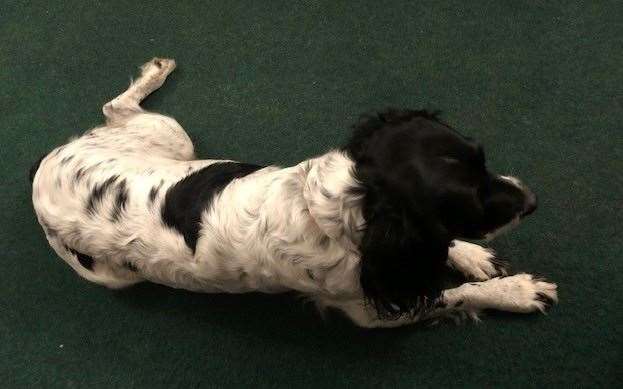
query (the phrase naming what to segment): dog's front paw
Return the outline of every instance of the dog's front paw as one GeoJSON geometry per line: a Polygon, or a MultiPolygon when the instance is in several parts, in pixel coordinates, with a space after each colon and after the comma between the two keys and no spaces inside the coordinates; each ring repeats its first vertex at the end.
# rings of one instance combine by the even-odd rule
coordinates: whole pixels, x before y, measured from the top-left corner
{"type": "Polygon", "coordinates": [[[490,295],[493,300],[489,303],[497,309],[513,312],[524,313],[539,311],[544,313],[547,308],[558,301],[557,286],[555,283],[551,283],[541,278],[528,274],[516,274],[518,275],[498,278],[487,282],[487,288],[492,288],[490,295]]]}
{"type": "Polygon", "coordinates": [[[462,273],[468,278],[483,281],[499,276],[508,274],[508,264],[496,258],[494,250],[470,243],[461,241],[453,241],[453,245],[449,249],[449,265],[462,273]]]}

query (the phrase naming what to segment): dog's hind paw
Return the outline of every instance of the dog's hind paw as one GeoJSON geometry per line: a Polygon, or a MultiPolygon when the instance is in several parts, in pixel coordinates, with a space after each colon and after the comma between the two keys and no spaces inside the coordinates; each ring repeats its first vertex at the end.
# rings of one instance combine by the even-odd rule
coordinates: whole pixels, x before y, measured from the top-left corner
{"type": "Polygon", "coordinates": [[[148,77],[151,79],[164,81],[169,74],[174,70],[176,66],[176,62],[172,59],[162,58],[154,58],[141,66],[141,77],[148,77]]]}

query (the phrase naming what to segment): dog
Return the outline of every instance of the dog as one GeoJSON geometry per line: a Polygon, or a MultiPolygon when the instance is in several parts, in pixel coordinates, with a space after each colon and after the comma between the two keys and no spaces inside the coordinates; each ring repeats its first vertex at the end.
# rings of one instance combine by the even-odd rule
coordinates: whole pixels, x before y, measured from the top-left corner
{"type": "Polygon", "coordinates": [[[46,154],[31,170],[33,208],[51,246],[82,278],[117,290],[145,280],[198,292],[227,293],[296,291],[310,298],[320,308],[338,309],[361,328],[394,327],[451,315],[477,318],[485,308],[522,313],[543,311],[557,300],[557,285],[529,274],[508,275],[506,264],[498,260],[493,250],[463,240],[489,239],[517,223],[537,208],[536,196],[517,178],[492,174],[486,167],[482,145],[462,135],[428,111],[390,109],[360,118],[347,145],[290,167],[262,166],[226,160],[196,160],[191,140],[175,119],[141,109],[140,102],[163,84],[176,65],[173,59],[154,58],[141,67],[141,75],[126,91],[103,106],[106,122],[46,154]],[[450,272],[462,273],[465,283],[446,289],[443,280],[450,272]]]}

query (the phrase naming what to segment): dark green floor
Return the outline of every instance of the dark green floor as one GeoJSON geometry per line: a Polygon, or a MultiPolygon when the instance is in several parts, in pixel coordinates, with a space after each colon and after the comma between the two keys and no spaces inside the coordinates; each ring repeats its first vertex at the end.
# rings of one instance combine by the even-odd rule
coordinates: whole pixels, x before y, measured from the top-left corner
{"type": "Polygon", "coordinates": [[[623,234],[623,4],[532,1],[472,2],[369,1],[367,6],[326,1],[227,1],[192,6],[161,2],[155,8],[132,1],[1,2],[0,9],[0,171],[0,385],[4,387],[116,387],[120,388],[259,387],[601,387],[623,385],[623,234]],[[445,120],[484,142],[492,168],[524,178],[540,196],[540,210],[522,227],[493,244],[519,270],[538,272],[559,283],[560,302],[547,316],[490,315],[483,323],[368,332],[357,329],[338,317],[323,323],[313,309],[287,296],[231,296],[199,295],[147,284],[116,294],[80,279],[48,247],[31,209],[27,170],[37,157],[70,136],[101,122],[100,106],[126,87],[137,66],[155,55],[175,57],[179,66],[168,82],[145,106],[175,116],[195,139],[199,155],[232,158],[252,162],[290,164],[339,144],[345,139],[348,126],[361,112],[390,105],[443,109],[445,120]]]}

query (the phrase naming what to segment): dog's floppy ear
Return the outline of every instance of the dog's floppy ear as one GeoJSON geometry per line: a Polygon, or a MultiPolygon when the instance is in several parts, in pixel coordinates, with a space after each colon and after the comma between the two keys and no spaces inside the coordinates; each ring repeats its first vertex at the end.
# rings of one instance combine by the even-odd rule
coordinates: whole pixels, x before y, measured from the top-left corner
{"type": "Polygon", "coordinates": [[[446,274],[445,267],[450,239],[449,234],[439,219],[431,200],[432,196],[419,183],[418,171],[412,167],[408,158],[397,158],[396,150],[405,155],[416,155],[417,150],[394,140],[393,136],[402,130],[405,134],[418,130],[423,126],[414,121],[433,121],[438,123],[437,114],[425,111],[388,109],[383,112],[373,115],[365,115],[353,126],[354,132],[344,149],[354,162],[353,174],[361,192],[362,215],[365,222],[365,228],[358,247],[361,254],[360,281],[366,300],[374,306],[381,317],[394,318],[404,314],[414,314],[429,299],[435,298],[440,292],[443,279],[446,274]],[[387,149],[388,145],[393,145],[394,149],[387,149]]]}
{"type": "Polygon", "coordinates": [[[431,301],[439,295],[448,253],[448,242],[443,228],[436,225],[423,214],[419,218],[404,214],[392,205],[376,202],[372,209],[365,210],[366,228],[360,244],[361,264],[360,281],[367,301],[373,305],[380,317],[388,318],[397,317],[404,314],[413,314],[427,301],[431,301]]]}
{"type": "Polygon", "coordinates": [[[430,112],[425,110],[416,110],[389,108],[382,112],[365,114],[360,117],[357,123],[353,124],[353,135],[347,144],[344,148],[355,161],[360,161],[368,157],[371,149],[375,149],[377,146],[373,140],[376,135],[389,128],[397,126],[415,119],[424,119],[433,121],[446,125],[438,117],[439,111],[430,112]]]}

